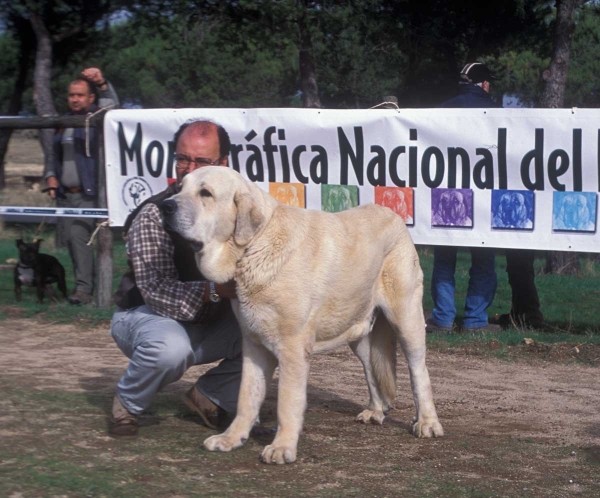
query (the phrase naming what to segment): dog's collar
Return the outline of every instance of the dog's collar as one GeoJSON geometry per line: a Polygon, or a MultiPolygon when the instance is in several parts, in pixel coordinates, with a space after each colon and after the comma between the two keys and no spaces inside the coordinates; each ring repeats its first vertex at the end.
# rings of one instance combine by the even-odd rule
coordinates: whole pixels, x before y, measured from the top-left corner
{"type": "Polygon", "coordinates": [[[35,267],[33,266],[28,266],[21,264],[21,262],[20,261],[17,265],[18,268],[28,269],[32,269],[35,267]]]}

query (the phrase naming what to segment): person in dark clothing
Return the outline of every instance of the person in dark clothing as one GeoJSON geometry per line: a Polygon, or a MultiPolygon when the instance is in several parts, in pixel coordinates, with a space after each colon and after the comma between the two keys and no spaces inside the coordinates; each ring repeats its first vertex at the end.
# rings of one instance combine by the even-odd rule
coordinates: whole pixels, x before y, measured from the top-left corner
{"type": "MultiPolygon", "coordinates": [[[[543,328],[543,315],[540,309],[540,302],[535,284],[534,251],[526,249],[506,249],[507,272],[512,294],[510,313],[501,315],[496,324],[488,324],[482,327],[469,324],[487,321],[485,310],[491,303],[494,297],[497,279],[494,269],[494,253],[492,249],[471,248],[472,260],[469,284],[465,306],[465,329],[469,329],[498,331],[498,325],[502,328],[516,327],[543,328]]],[[[434,265],[432,287],[432,294],[434,301],[434,310],[426,328],[430,332],[437,331],[448,332],[453,329],[455,312],[454,301],[454,274],[457,248],[437,246],[434,251],[434,265]]],[[[459,87],[459,95],[443,103],[440,108],[477,108],[502,107],[493,101],[489,95],[491,74],[487,67],[479,62],[466,65],[461,72],[459,87]]]]}
{"type": "Polygon", "coordinates": [[[500,315],[498,323],[502,328],[521,327],[538,329],[543,328],[543,315],[541,311],[540,302],[535,283],[535,272],[534,267],[535,251],[524,249],[507,249],[506,254],[508,279],[512,290],[511,309],[509,313],[500,315]]]}
{"type": "MultiPolygon", "coordinates": [[[[97,208],[98,142],[95,128],[68,128],[58,130],[54,137],[53,146],[53,160],[47,164],[44,174],[50,197],[57,200],[58,207],[85,208],[97,208]]],[[[66,235],[66,241],[73,264],[75,280],[75,291],[69,298],[70,304],[86,304],[92,301],[94,262],[94,248],[87,244],[95,227],[95,219],[70,217],[59,220],[66,235]]],[[[112,86],[105,78],[99,68],[87,68],[82,71],[81,76],[70,83],[68,93],[69,115],[83,115],[95,112],[101,107],[118,106],[118,98],[112,86]],[[96,90],[98,94],[98,106],[96,102],[96,90]]]]}
{"type": "MultiPolygon", "coordinates": [[[[497,278],[494,267],[495,253],[493,249],[481,248],[471,248],[471,263],[469,283],[465,302],[463,328],[468,332],[499,331],[499,325],[489,323],[486,311],[494,299],[497,285],[497,278]]],[[[455,327],[456,308],[455,303],[455,272],[458,247],[434,246],[434,263],[431,292],[434,304],[432,315],[427,321],[427,332],[452,332],[455,327]]],[[[442,104],[441,108],[492,108],[501,107],[489,96],[491,74],[486,65],[479,63],[470,63],[461,70],[458,95],[442,104]]]]}

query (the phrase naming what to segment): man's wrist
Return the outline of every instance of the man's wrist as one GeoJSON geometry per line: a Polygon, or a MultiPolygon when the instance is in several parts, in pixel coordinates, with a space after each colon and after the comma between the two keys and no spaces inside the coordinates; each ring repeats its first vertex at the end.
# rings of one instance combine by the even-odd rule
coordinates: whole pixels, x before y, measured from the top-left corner
{"type": "Polygon", "coordinates": [[[211,281],[207,281],[205,284],[205,297],[204,301],[207,302],[218,303],[223,299],[216,290],[215,283],[211,281]]]}

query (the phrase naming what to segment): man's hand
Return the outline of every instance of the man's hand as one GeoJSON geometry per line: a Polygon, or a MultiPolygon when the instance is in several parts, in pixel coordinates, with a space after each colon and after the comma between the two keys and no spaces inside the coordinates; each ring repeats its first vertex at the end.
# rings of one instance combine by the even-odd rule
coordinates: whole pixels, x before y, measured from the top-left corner
{"type": "Polygon", "coordinates": [[[81,73],[83,77],[97,86],[100,87],[105,86],[106,82],[100,69],[92,67],[93,68],[88,68],[84,69],[81,73]]]}
{"type": "Polygon", "coordinates": [[[51,199],[55,199],[56,197],[56,193],[59,186],[59,182],[55,176],[51,176],[46,179],[47,188],[50,189],[48,193],[51,199]]]}
{"type": "Polygon", "coordinates": [[[228,299],[233,299],[237,297],[236,290],[236,286],[235,281],[232,280],[224,284],[215,284],[215,289],[217,293],[221,298],[228,299]]]}

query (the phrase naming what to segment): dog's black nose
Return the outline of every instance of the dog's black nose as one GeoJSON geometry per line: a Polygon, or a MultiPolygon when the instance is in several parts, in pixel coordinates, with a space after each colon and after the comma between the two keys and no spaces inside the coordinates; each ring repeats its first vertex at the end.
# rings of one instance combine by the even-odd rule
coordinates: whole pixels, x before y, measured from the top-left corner
{"type": "Polygon", "coordinates": [[[160,204],[160,209],[163,214],[168,216],[169,215],[173,215],[177,210],[177,202],[171,199],[167,199],[160,204]]]}

